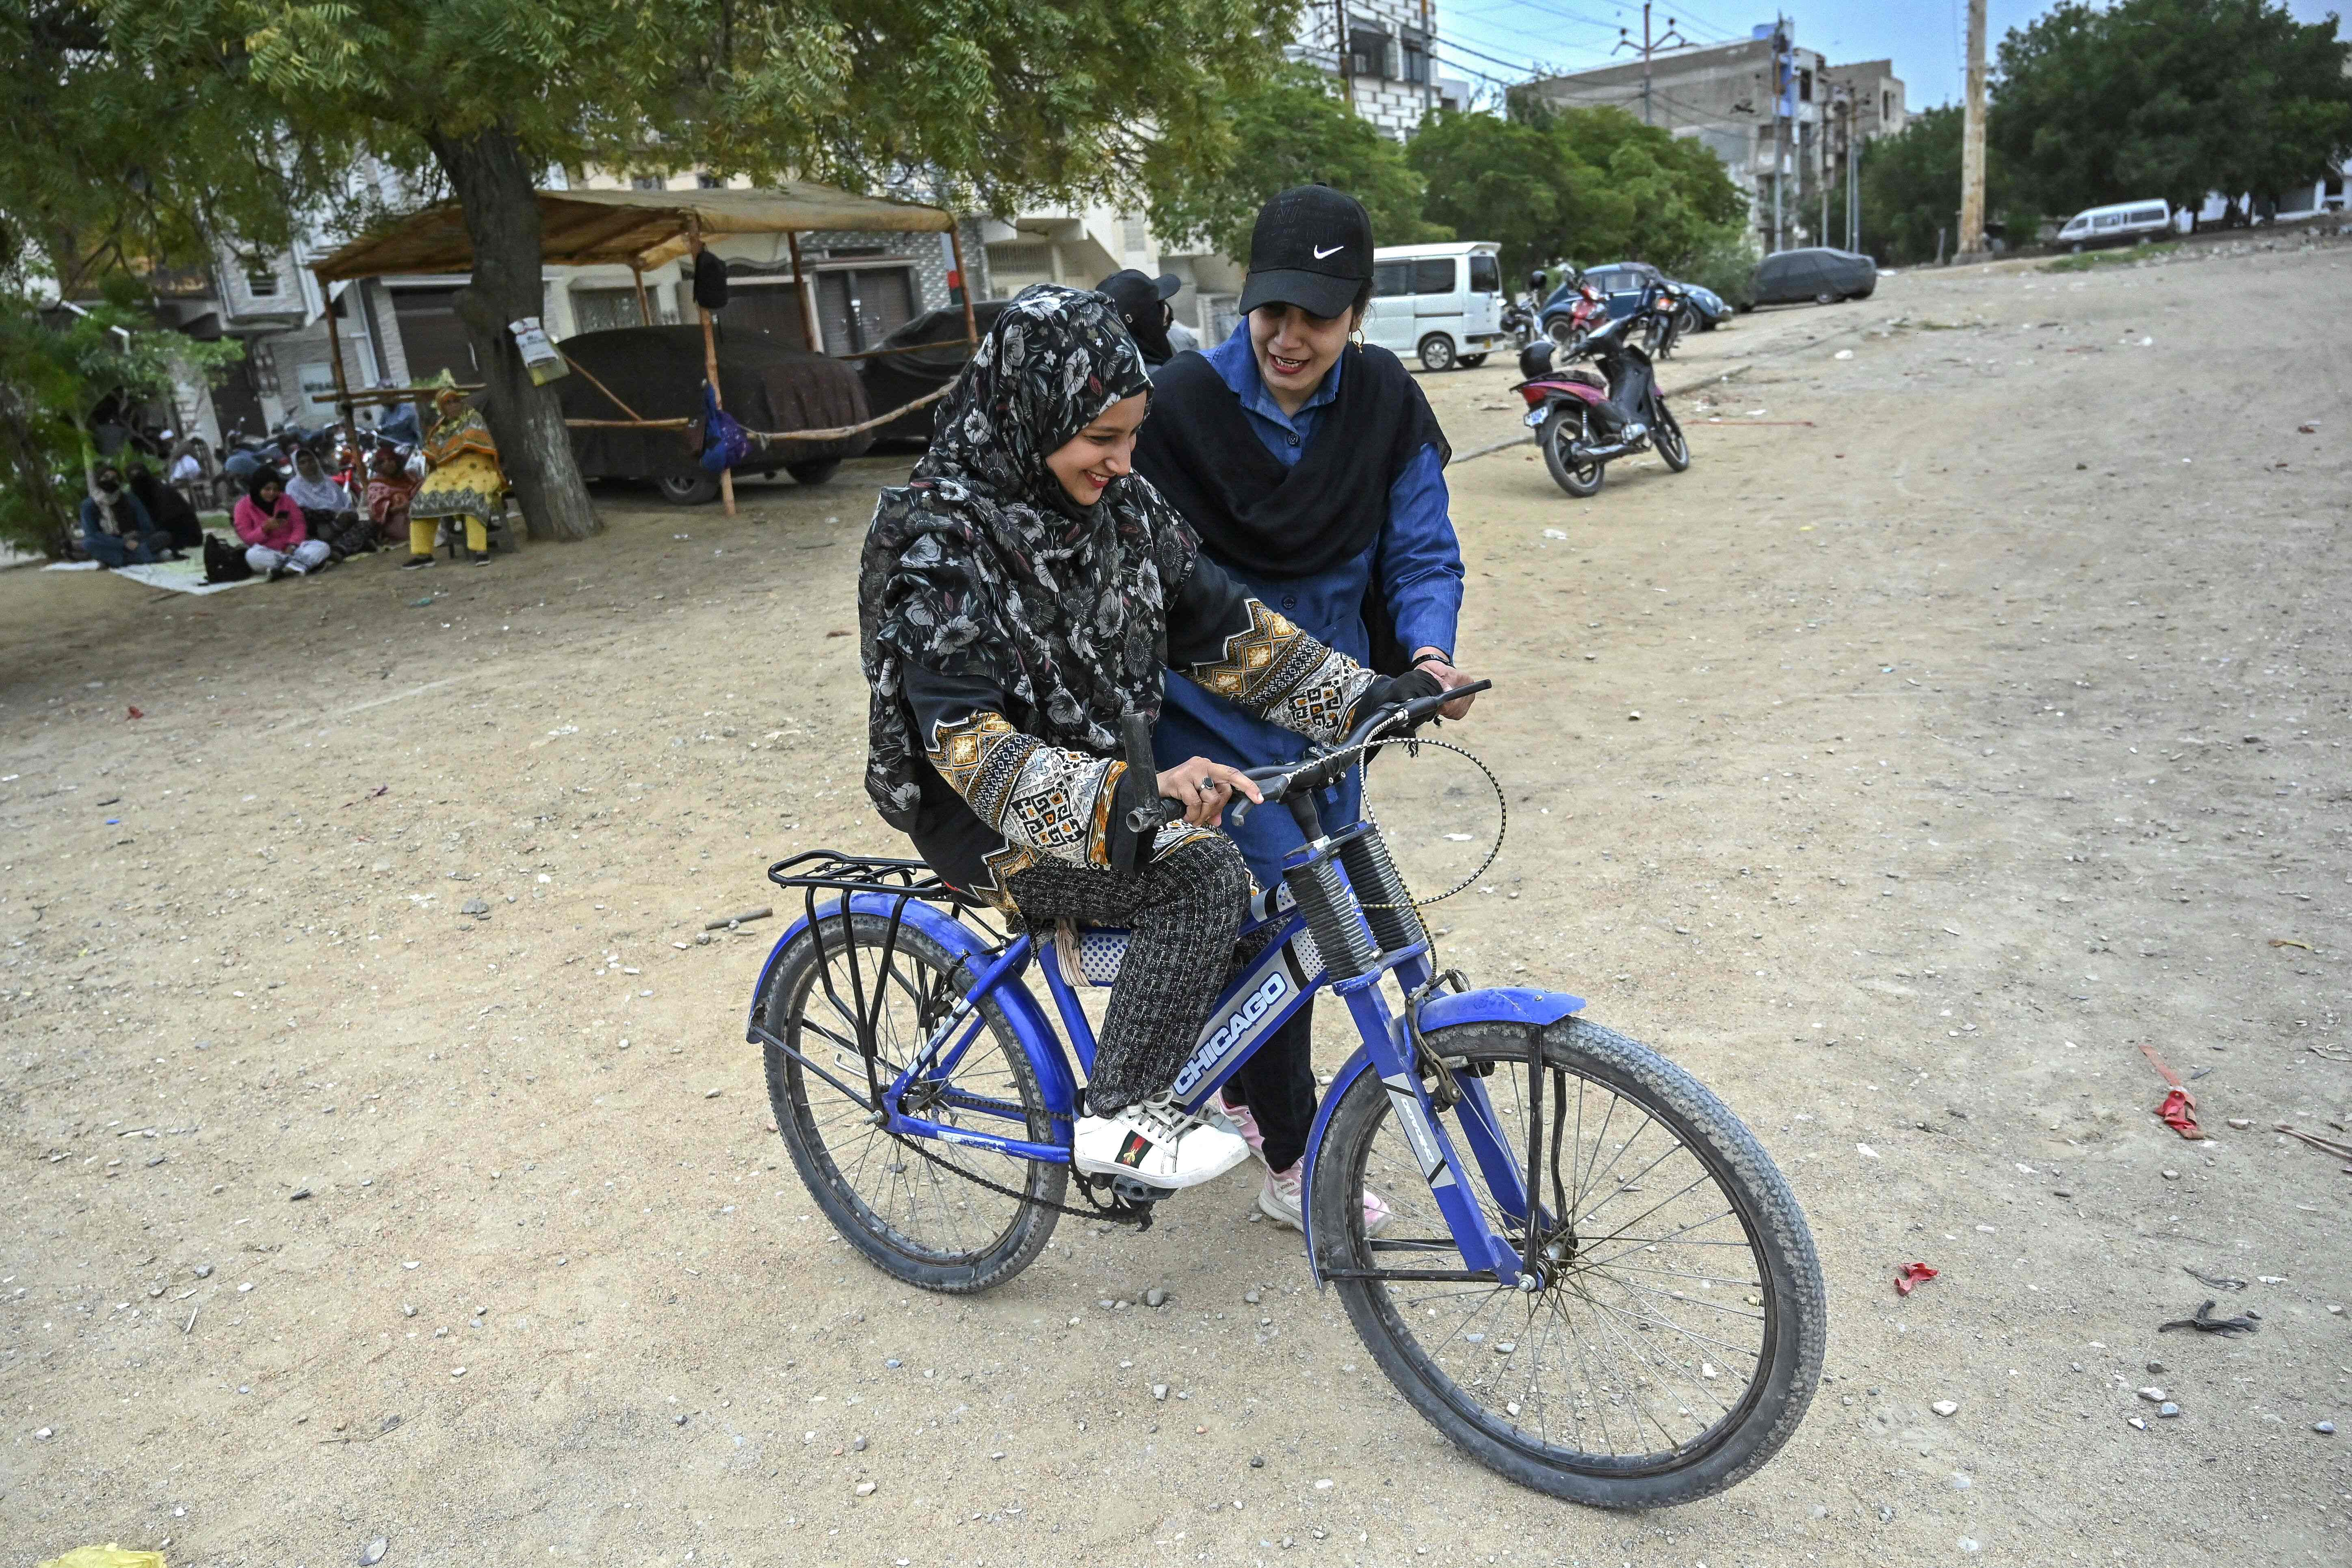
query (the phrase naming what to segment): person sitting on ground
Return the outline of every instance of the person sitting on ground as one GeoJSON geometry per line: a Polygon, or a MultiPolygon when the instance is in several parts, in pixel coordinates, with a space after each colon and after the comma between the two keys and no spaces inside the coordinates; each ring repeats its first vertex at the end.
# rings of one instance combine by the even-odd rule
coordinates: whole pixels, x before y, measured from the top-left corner
{"type": "Polygon", "coordinates": [[[160,530],[136,495],[125,489],[119,470],[112,464],[102,464],[94,469],[79,511],[83,547],[91,559],[109,569],[156,563],[173,549],[170,537],[160,530]]]}
{"type": "Polygon", "coordinates": [[[1240,769],[1195,756],[1153,776],[1131,777],[1118,757],[1122,714],[1159,715],[1165,670],[1177,667],[1250,710],[1328,744],[1370,707],[1439,691],[1426,671],[1385,680],[1312,638],[1244,591],[1200,548],[1191,528],[1129,462],[1151,387],[1140,353],[1103,295],[1043,283],[1025,289],[1001,314],[956,382],[909,484],[883,490],[863,550],[858,587],[863,666],[871,689],[866,791],[886,820],[908,835],[938,874],[1034,930],[1063,921],[1129,927],[1132,942],[1109,1002],[1072,1155],[1078,1170],[1176,1190],[1213,1180],[1249,1157],[1238,1134],[1183,1110],[1171,1089],[1228,973],[1252,883],[1239,847],[1212,828],[1234,794],[1263,798],[1240,769]],[[1128,810],[1163,796],[1183,802],[1184,819],[1141,836],[1128,826],[1128,810]]]}
{"type": "Polygon", "coordinates": [[[143,461],[132,461],[127,465],[126,488],[146,510],[156,528],[169,537],[173,558],[181,558],[183,552],[201,547],[205,534],[196,507],[180,489],[161,480],[143,461]]]}
{"type": "Polygon", "coordinates": [[[331,548],[325,542],[310,538],[301,509],[282,489],[276,470],[266,466],[256,470],[248,483],[248,494],[238,500],[232,515],[233,527],[247,546],[247,560],[253,572],[274,579],[286,574],[304,575],[330,561],[331,548]]]}
{"type": "Polygon", "coordinates": [[[339,562],[351,555],[373,550],[371,524],[361,519],[349,490],[327,473],[316,453],[304,447],[296,454],[296,474],[286,485],[286,494],[300,510],[310,535],[328,543],[331,561],[339,562]]]}
{"type": "Polygon", "coordinates": [[[467,549],[473,565],[489,564],[488,520],[503,512],[506,484],[496,445],[479,411],[468,406],[446,370],[435,397],[436,421],[425,438],[424,450],[430,467],[426,478],[411,500],[410,557],[402,569],[430,566],[441,519],[463,521],[467,549]]]}

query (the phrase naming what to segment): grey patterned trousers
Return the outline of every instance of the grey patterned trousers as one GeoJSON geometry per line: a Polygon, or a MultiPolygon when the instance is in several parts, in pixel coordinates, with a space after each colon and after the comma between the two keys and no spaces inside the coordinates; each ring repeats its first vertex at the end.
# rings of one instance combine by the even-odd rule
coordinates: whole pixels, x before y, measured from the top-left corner
{"type": "Polygon", "coordinates": [[[1012,876],[1005,886],[1026,924],[1039,930],[1056,921],[1129,928],[1133,935],[1110,998],[1087,1090],[1089,1109],[1098,1117],[1168,1092],[1228,973],[1252,882],[1246,865],[1231,839],[1220,836],[1192,840],[1131,876],[1054,863],[1038,864],[1012,876]]]}

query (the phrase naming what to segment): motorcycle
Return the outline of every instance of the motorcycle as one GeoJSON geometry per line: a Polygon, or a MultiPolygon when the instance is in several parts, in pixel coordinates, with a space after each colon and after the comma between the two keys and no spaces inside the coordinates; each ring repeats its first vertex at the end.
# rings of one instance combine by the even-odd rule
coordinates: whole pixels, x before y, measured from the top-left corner
{"type": "Polygon", "coordinates": [[[1554,315],[1547,331],[1549,341],[1560,351],[1573,353],[1592,331],[1610,321],[1607,297],[1597,285],[1580,276],[1574,279],[1575,292],[1570,302],[1567,316],[1554,315]]]}
{"type": "Polygon", "coordinates": [[[1523,381],[1516,386],[1529,407],[1523,423],[1535,431],[1549,473],[1564,491],[1581,500],[1601,489],[1608,462],[1654,448],[1674,472],[1685,471],[1691,462],[1687,441],[1656,384],[1653,356],[1643,340],[1643,312],[1598,325],[1572,348],[1563,350],[1549,341],[1530,344],[1518,357],[1523,381]]]}
{"type": "Polygon", "coordinates": [[[1654,286],[1637,314],[1642,318],[1645,344],[1654,361],[1667,359],[1695,318],[1688,304],[1671,284],[1654,286]]]}

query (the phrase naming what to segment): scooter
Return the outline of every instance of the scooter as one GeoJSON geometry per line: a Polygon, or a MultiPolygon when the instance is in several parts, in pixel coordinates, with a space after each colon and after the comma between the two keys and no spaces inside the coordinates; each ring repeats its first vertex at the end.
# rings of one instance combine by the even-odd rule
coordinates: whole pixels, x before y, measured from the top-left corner
{"type": "Polygon", "coordinates": [[[1538,431],[1538,441],[1553,479],[1570,496],[1584,500],[1599,492],[1608,462],[1654,448],[1675,472],[1685,471],[1691,462],[1687,441],[1657,385],[1652,356],[1639,338],[1641,317],[1638,313],[1597,326],[1572,348],[1562,350],[1549,341],[1532,343],[1518,356],[1523,381],[1516,386],[1529,407],[1523,423],[1538,431]]]}

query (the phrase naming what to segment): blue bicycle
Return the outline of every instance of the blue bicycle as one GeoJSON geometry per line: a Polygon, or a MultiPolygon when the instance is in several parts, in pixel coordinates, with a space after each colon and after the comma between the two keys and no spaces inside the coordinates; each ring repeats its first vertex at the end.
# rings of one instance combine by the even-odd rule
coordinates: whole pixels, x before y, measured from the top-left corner
{"type": "MultiPolygon", "coordinates": [[[[1475,989],[1436,963],[1433,943],[1374,823],[1322,830],[1315,794],[1414,729],[1457,692],[1376,712],[1342,743],[1251,776],[1299,820],[1306,840],[1244,924],[1239,963],[1174,1086],[1179,1100],[1197,1110],[1308,996],[1326,986],[1346,1004],[1362,1044],[1330,1082],[1304,1155],[1307,1264],[1318,1285],[1337,1288],[1365,1345],[1406,1400],[1475,1458],[1515,1481],[1580,1503],[1635,1509],[1689,1501],[1732,1487],[1769,1459],[1797,1427],[1816,1387],[1825,1344],[1824,1292],[1810,1232],[1785,1180],[1748,1131],[1698,1081],[1647,1047],[1584,1019],[1579,997],[1522,987],[1475,989]],[[1366,1189],[1386,1199],[1389,1222],[1366,1234],[1366,1189]]],[[[1011,1279],[1038,1257],[1063,1213],[1147,1226],[1162,1192],[1118,1179],[1081,1177],[1071,1205],[1071,1122],[1096,1045],[1079,994],[1114,982],[1127,945],[1122,931],[1007,933],[981,905],[916,862],[816,851],[769,868],[805,906],[765,963],[750,1015],[780,1133],[812,1194],[843,1237],[898,1279],[944,1293],[979,1292],[1011,1279]],[[1024,982],[1034,966],[1052,1003],[1051,1017],[1024,982]]],[[[1132,765],[1151,766],[1139,722],[1125,737],[1132,765]]]]}

